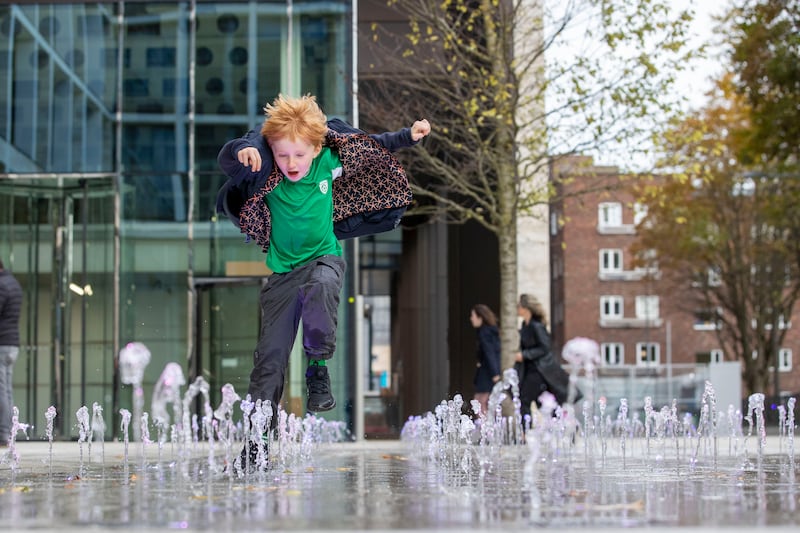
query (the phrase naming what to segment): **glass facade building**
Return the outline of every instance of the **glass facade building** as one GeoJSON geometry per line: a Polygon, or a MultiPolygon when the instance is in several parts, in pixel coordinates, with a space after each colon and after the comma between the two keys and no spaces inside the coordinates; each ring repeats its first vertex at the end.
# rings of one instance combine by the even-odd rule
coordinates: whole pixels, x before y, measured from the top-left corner
{"type": "MultiPolygon", "coordinates": [[[[45,411],[50,405],[57,407],[56,432],[62,439],[76,436],[76,410],[97,403],[104,409],[109,435],[120,408],[131,408],[131,386],[121,382],[116,359],[127,342],[143,342],[153,354],[143,379],[146,399],[168,361],[180,363],[189,383],[201,375],[210,385],[212,406],[220,401],[220,386],[230,382],[242,397],[246,392],[259,325],[258,292],[265,273],[263,253],[226,219],[215,214],[215,196],[224,179],[215,161],[223,143],[262,123],[264,104],[279,94],[315,94],[328,116],[353,121],[353,10],[351,1],[286,0],[238,2],[125,2],[0,4],[0,257],[25,288],[21,352],[14,370],[14,391],[22,422],[35,425],[32,435],[44,435],[45,411]]],[[[353,340],[347,333],[351,312],[344,294],[337,356],[332,361],[334,393],[341,400],[329,418],[345,420],[352,416],[353,380],[346,370],[353,340]]],[[[288,410],[301,414],[305,400],[303,353],[294,353],[284,400],[288,410]]]]}

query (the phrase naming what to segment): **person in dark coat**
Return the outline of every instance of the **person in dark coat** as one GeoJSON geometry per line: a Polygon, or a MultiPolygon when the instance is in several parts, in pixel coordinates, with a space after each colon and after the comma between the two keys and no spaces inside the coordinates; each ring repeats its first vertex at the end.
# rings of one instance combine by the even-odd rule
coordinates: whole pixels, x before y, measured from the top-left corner
{"type": "Polygon", "coordinates": [[[519,351],[515,355],[515,367],[519,375],[520,386],[521,416],[531,415],[531,403],[536,401],[537,407],[541,407],[540,395],[548,389],[547,381],[538,368],[537,361],[549,354],[551,350],[550,336],[547,330],[547,321],[543,307],[534,296],[522,293],[517,306],[518,314],[522,319],[522,324],[519,331],[520,339],[519,351]]]}
{"type": "Polygon", "coordinates": [[[13,401],[12,383],[13,367],[18,357],[20,343],[19,324],[23,294],[21,285],[9,271],[5,270],[2,260],[0,260],[0,446],[6,446],[11,436],[13,401]]]}
{"type": "Polygon", "coordinates": [[[488,407],[488,401],[493,387],[501,378],[501,367],[500,360],[501,356],[499,332],[495,313],[485,304],[477,304],[471,308],[470,321],[477,333],[476,370],[474,378],[474,384],[475,390],[474,399],[480,403],[482,414],[486,414],[488,407]]]}

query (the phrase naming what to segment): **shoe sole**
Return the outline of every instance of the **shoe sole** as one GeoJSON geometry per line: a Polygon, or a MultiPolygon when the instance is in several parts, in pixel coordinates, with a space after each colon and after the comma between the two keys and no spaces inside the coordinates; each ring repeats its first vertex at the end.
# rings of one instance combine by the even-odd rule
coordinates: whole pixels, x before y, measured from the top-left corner
{"type": "Polygon", "coordinates": [[[315,413],[329,411],[333,409],[337,404],[334,398],[330,406],[312,406],[309,404],[306,405],[307,411],[315,413]]]}

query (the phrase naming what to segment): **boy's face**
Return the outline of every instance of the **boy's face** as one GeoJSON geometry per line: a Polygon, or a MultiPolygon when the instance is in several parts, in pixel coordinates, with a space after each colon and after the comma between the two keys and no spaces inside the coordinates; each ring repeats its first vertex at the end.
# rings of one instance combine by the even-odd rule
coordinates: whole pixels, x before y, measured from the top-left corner
{"type": "Polygon", "coordinates": [[[270,146],[273,152],[275,161],[281,171],[286,178],[293,182],[297,182],[307,175],[311,166],[312,161],[320,152],[322,146],[315,146],[303,140],[291,140],[285,138],[271,141],[270,146]]]}

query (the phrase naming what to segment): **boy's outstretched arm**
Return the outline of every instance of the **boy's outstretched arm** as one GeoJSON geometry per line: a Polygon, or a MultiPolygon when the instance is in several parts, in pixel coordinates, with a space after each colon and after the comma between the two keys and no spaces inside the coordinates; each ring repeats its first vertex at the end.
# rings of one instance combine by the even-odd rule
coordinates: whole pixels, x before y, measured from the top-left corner
{"type": "Polygon", "coordinates": [[[370,134],[370,136],[385,148],[390,151],[395,151],[401,148],[413,146],[430,133],[431,127],[429,123],[425,118],[419,121],[415,121],[413,125],[394,132],[387,132],[379,134],[370,134]]]}

